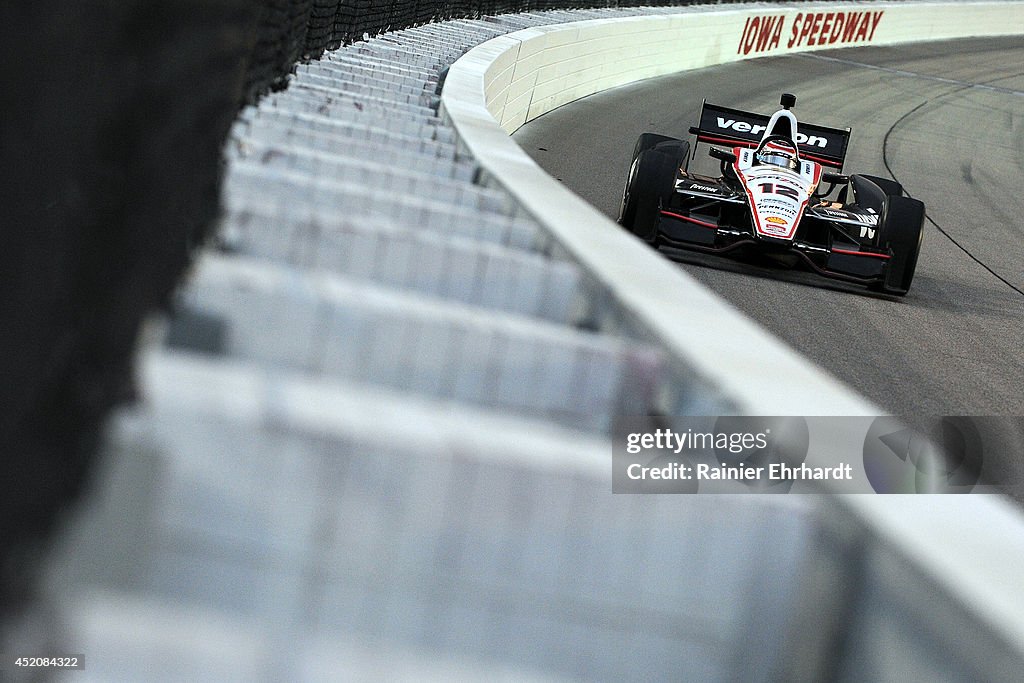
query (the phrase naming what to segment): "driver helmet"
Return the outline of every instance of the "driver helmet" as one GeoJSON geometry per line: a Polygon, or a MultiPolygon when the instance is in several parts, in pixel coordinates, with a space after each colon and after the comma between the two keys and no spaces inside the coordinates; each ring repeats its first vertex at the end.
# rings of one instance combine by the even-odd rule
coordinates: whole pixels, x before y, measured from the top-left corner
{"type": "Polygon", "coordinates": [[[757,163],[777,166],[796,171],[799,167],[796,148],[793,144],[775,140],[766,143],[761,146],[756,153],[757,163]]]}

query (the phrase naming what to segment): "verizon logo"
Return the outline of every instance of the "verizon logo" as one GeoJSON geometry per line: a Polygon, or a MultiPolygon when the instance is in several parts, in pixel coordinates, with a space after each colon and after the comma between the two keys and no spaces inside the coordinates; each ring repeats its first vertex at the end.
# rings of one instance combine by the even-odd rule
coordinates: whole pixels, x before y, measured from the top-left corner
{"type": "MultiPolygon", "coordinates": [[[[825,12],[798,13],[790,26],[786,48],[805,46],[844,45],[862,42],[871,42],[884,14],[884,10],[874,11],[825,12]]],[[[747,18],[736,53],[745,55],[766,52],[779,47],[786,31],[786,15],[767,15],[747,18]]]]}
{"type": "MultiPolygon", "coordinates": [[[[717,123],[720,129],[730,129],[742,133],[749,133],[756,136],[764,132],[766,126],[758,124],[753,125],[745,121],[740,121],[723,117],[717,117],[717,123]]],[[[810,136],[798,132],[795,139],[798,144],[823,148],[827,148],[827,139],[819,136],[810,136]]]]}

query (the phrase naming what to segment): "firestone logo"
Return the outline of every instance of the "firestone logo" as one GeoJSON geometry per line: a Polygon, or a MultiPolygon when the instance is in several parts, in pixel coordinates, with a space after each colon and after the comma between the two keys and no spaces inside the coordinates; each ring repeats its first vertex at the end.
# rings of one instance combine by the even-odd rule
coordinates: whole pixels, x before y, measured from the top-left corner
{"type": "MultiPolygon", "coordinates": [[[[792,22],[786,47],[791,48],[804,46],[845,45],[861,42],[871,42],[884,14],[884,10],[874,11],[826,12],[798,13],[792,22]]],[[[767,15],[747,18],[738,46],[737,54],[763,53],[779,47],[785,32],[786,15],[767,15]]]]}

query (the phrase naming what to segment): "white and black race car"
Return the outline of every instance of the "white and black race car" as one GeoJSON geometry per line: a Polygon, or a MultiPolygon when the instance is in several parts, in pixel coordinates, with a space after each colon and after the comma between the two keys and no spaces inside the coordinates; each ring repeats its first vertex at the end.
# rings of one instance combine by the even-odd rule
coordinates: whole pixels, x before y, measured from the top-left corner
{"type": "Polygon", "coordinates": [[[893,295],[906,295],[913,278],[922,238],[925,209],[921,202],[906,196],[899,182],[867,175],[841,175],[851,130],[799,123],[790,109],[795,105],[795,95],[783,94],[780,109],[769,116],[703,103],[699,125],[690,129],[698,143],[710,144],[709,155],[720,161],[721,175],[716,177],[688,172],[692,149],[688,141],[645,132],[636,143],[617,222],[655,247],[671,247],[723,254],[753,249],[786,266],[803,265],[824,276],[855,283],[893,295]],[[728,150],[713,145],[729,145],[728,150]]]}

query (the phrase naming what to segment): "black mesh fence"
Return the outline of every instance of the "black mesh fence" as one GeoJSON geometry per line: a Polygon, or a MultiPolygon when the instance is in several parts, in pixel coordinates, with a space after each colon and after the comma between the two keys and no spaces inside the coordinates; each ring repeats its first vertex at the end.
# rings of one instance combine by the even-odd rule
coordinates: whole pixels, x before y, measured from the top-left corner
{"type": "Polygon", "coordinates": [[[36,0],[0,3],[0,230],[0,581],[0,611],[13,609],[26,592],[31,556],[86,481],[102,421],[113,405],[132,397],[131,355],[143,316],[166,301],[196,247],[210,232],[218,211],[222,145],[239,107],[282,83],[296,62],[363,36],[440,19],[525,11],[622,4],[556,0],[394,0],[36,0]]]}
{"type": "Polygon", "coordinates": [[[221,168],[221,147],[243,97],[244,78],[257,31],[249,0],[75,0],[36,0],[28,3],[0,3],[0,275],[0,589],[0,612],[14,607],[26,591],[31,557],[58,517],[87,480],[100,423],[112,405],[131,396],[130,359],[142,317],[166,298],[217,214],[221,168]]]}

